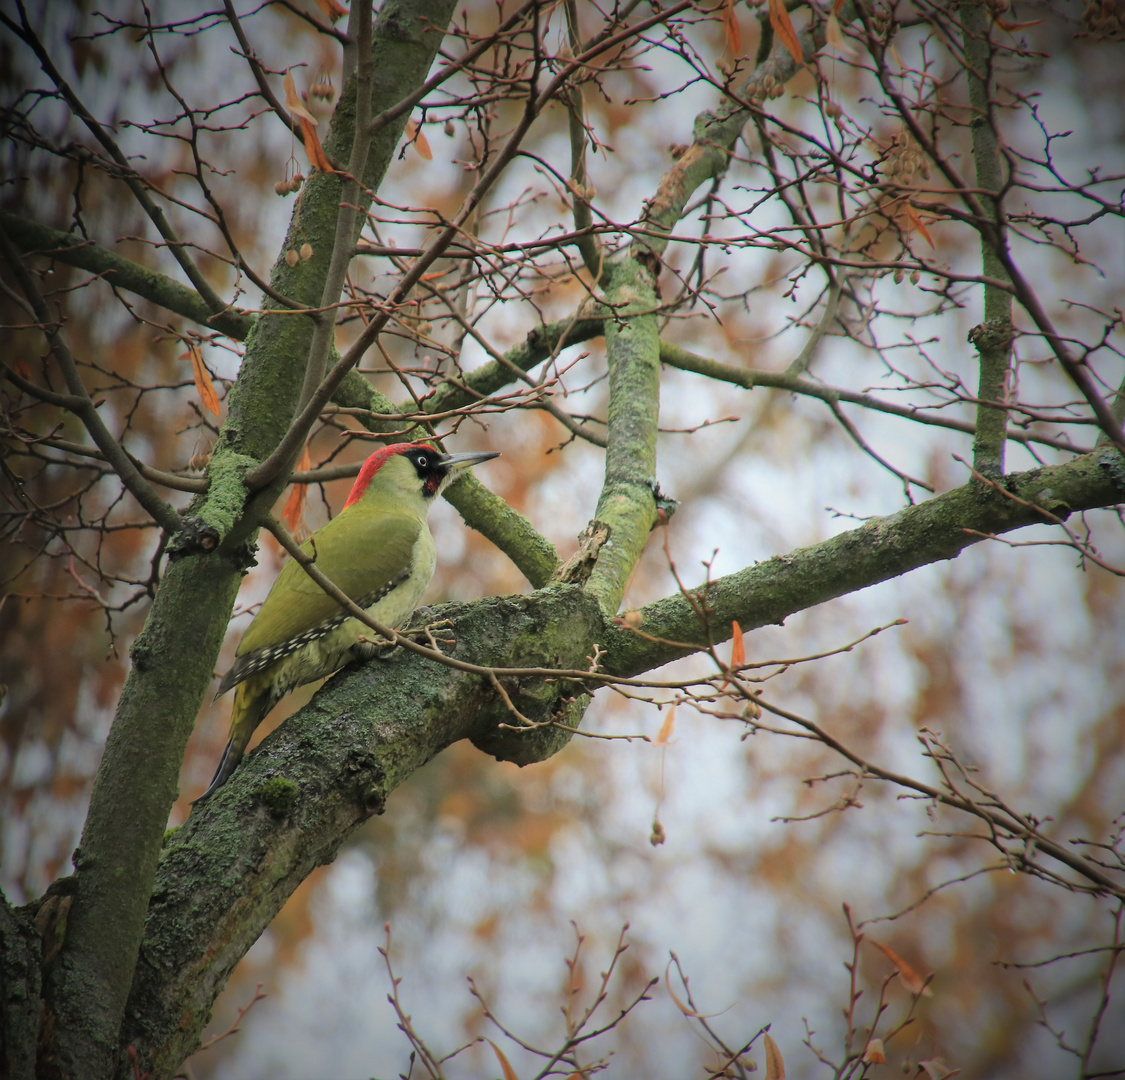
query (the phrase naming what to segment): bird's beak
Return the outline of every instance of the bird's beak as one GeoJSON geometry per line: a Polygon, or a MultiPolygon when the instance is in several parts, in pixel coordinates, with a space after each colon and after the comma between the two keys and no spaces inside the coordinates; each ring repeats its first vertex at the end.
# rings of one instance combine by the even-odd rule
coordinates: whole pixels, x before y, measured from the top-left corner
{"type": "Polygon", "coordinates": [[[483,452],[471,452],[441,455],[438,463],[448,469],[449,474],[453,475],[462,470],[481,462],[489,460],[500,456],[499,452],[487,451],[483,452]]]}

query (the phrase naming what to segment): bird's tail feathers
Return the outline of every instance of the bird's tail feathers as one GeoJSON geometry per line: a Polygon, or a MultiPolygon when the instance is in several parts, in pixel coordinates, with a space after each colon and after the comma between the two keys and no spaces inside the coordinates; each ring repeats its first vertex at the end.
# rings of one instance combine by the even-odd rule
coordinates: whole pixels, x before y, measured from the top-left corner
{"type": "Polygon", "coordinates": [[[252,735],[272,704],[269,694],[254,693],[253,685],[241,682],[237,687],[232,713],[229,737],[212,780],[205,792],[193,801],[193,805],[207,799],[228,780],[241,760],[252,735]]]}

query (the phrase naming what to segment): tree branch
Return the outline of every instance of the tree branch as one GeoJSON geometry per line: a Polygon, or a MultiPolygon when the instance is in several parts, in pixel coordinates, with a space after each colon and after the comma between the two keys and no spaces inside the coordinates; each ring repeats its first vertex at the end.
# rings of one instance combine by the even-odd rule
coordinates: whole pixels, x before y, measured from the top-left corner
{"type": "Polygon", "coordinates": [[[128,187],[167,245],[169,250],[210,311],[216,315],[229,308],[212,289],[199,269],[188,255],[187,246],[179,238],[161,209],[151,198],[146,184],[133,168],[124,154],[102,125],[92,115],[59,72],[28,22],[22,0],[18,3],[22,25],[17,24],[0,12],[0,20],[32,49],[44,72],[57,88],[71,110],[75,113],[120,169],[119,177],[128,187]]]}
{"type": "Polygon", "coordinates": [[[605,670],[628,677],[681,656],[686,651],[668,642],[681,642],[698,649],[730,638],[732,620],[737,620],[743,630],[781,623],[791,614],[939,561],[953,558],[988,534],[995,535],[1097,507],[1109,507],[1125,500],[1125,461],[1116,449],[1108,447],[1060,465],[1007,475],[1003,484],[1019,502],[997,488],[970,483],[887,517],[873,519],[854,529],[812,546],[775,557],[688,591],[709,613],[709,624],[701,627],[697,609],[679,593],[640,609],[644,637],[617,626],[601,644],[606,647],[605,670]]]}
{"type": "Polygon", "coordinates": [[[10,267],[32,308],[65,382],[70,395],[64,396],[44,392],[12,371],[6,370],[7,377],[33,396],[43,397],[45,393],[80,419],[98,448],[117,473],[125,487],[152,518],[166,531],[175,532],[180,526],[180,517],[174,508],[159,496],[153,487],[142,476],[127,453],[103,422],[83,383],[76,364],[61,333],[61,327],[52,317],[49,309],[32,276],[23,265],[20,254],[0,226],[0,252],[10,267]]]}
{"type": "MultiPolygon", "coordinates": [[[[1016,503],[997,491],[970,484],[907,510],[692,590],[702,600],[709,622],[702,626],[696,609],[679,593],[642,609],[644,636],[612,625],[576,586],[553,586],[529,596],[497,597],[438,609],[452,620],[457,643],[451,657],[475,667],[466,672],[410,652],[342,671],[244,760],[237,774],[175,833],[161,857],[125,1035],[160,1077],[173,1070],[198,1042],[199,1029],[227,975],[308,871],[332,858],[355,826],[383,809],[388,794],[414,770],[461,737],[511,755],[536,732],[497,731],[512,717],[482,671],[501,655],[509,667],[582,669],[595,641],[604,644],[603,669],[611,675],[629,677],[684,654],[669,639],[701,648],[729,637],[732,618],[747,628],[783,621],[789,614],[955,554],[981,539],[971,530],[1002,532],[1036,522],[1036,504],[1057,513],[1111,504],[1125,495],[1125,464],[1114,448],[1060,466],[1011,476],[1008,482],[1027,503],[1016,503]]],[[[500,674],[514,707],[535,722],[549,721],[567,704],[572,685],[500,674]]]]}
{"type": "MultiPolygon", "coordinates": [[[[991,15],[977,3],[961,3],[960,10],[971,116],[970,124],[977,187],[982,190],[981,202],[992,228],[979,230],[983,277],[1000,281],[1010,281],[999,252],[1007,249],[1007,234],[1001,196],[1005,184],[992,103],[992,46],[990,38],[991,15]]],[[[1011,296],[1005,289],[986,283],[984,287],[984,323],[969,335],[980,357],[979,386],[973,449],[975,469],[984,476],[997,477],[1003,474],[1006,423],[1008,418],[1006,410],[990,403],[1007,400],[1012,337],[1011,296]]]]}
{"type": "Polygon", "coordinates": [[[39,254],[98,275],[114,288],[121,288],[210,329],[217,330],[236,340],[244,340],[253,326],[254,317],[230,306],[217,313],[211,310],[197,292],[162,274],[117,254],[78,235],[55,229],[6,210],[0,210],[0,225],[19,249],[26,255],[39,254]]]}

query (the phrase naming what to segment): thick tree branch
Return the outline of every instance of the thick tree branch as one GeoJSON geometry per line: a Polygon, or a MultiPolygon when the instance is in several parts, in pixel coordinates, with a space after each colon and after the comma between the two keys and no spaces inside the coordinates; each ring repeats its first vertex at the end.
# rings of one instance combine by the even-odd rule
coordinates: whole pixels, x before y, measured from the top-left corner
{"type": "MultiPolygon", "coordinates": [[[[1007,249],[1007,233],[1001,197],[1005,182],[992,102],[992,46],[990,38],[991,14],[978,3],[961,3],[960,9],[971,115],[970,125],[977,187],[982,190],[981,205],[993,227],[980,231],[983,276],[990,279],[1010,280],[999,252],[1007,249]]],[[[976,430],[974,436],[974,466],[983,476],[998,477],[1003,473],[1007,411],[991,402],[1003,403],[1007,399],[1012,336],[1011,293],[995,285],[984,285],[984,325],[976,327],[970,337],[980,357],[976,430]]]]}
{"type": "Polygon", "coordinates": [[[1115,448],[1107,447],[1060,465],[1008,475],[1002,483],[1020,501],[972,482],[887,517],[877,518],[818,544],[770,559],[691,590],[710,612],[710,624],[702,628],[695,609],[683,595],[674,595],[641,609],[643,637],[617,627],[602,644],[607,648],[605,668],[617,675],[630,676],[684,655],[684,650],[667,644],[670,640],[699,648],[729,638],[732,619],[744,629],[782,623],[793,613],[898,576],[924,565],[953,558],[983,538],[1093,508],[1109,507],[1125,500],[1125,460],[1115,448]],[[646,641],[648,635],[664,641],[646,641]]]}
{"type": "MultiPolygon", "coordinates": [[[[165,849],[150,911],[124,1038],[139,1049],[143,1068],[153,1067],[156,1080],[170,1075],[197,1045],[212,1002],[235,965],[299,883],[316,866],[332,860],[348,833],[373,814],[382,812],[391,791],[411,773],[451,743],[512,719],[486,680],[416,656],[399,653],[394,659],[351,670],[329,682],[297,724],[288,722],[242,763],[236,775],[178,829],[165,849]]],[[[484,665],[499,655],[528,666],[584,666],[587,643],[597,637],[601,623],[596,605],[572,586],[557,586],[530,597],[494,598],[458,609],[455,657],[484,665]]],[[[559,686],[511,686],[508,691],[521,711],[536,720],[549,718],[558,707],[559,686]]]]}
{"type": "MultiPolygon", "coordinates": [[[[244,474],[278,445],[295,412],[311,336],[311,319],[265,313],[256,322],[210,466],[210,488],[194,508],[197,518],[177,543],[142,632],[132,649],[133,659],[94,785],[77,865],[78,882],[63,950],[47,983],[47,1030],[53,1025],[57,1041],[48,1051],[64,1075],[103,1076],[119,1061],[121,1023],[143,933],[153,876],[185,749],[227,627],[261,506],[247,504],[244,474]]],[[[390,104],[425,78],[441,40],[440,33],[422,34],[421,23],[445,26],[453,6],[450,0],[388,0],[381,10],[374,45],[377,82],[373,105],[390,104]]],[[[309,182],[285,243],[287,250],[309,241],[315,256],[292,268],[279,256],[271,284],[311,308],[319,302],[337,217],[339,178],[321,174],[309,182]]],[[[354,83],[343,92],[326,149],[331,157],[346,158],[355,114],[354,83]]],[[[376,139],[363,182],[368,190],[377,187],[391,159],[398,133],[389,129],[376,139]]],[[[269,506],[282,486],[280,481],[259,496],[269,506]]]]}
{"type": "Polygon", "coordinates": [[[656,519],[656,442],[658,429],[660,368],[656,289],[652,264],[630,256],[613,261],[606,271],[606,301],[617,317],[607,321],[605,333],[609,381],[609,395],[605,477],[594,517],[610,528],[609,542],[602,547],[586,588],[608,616],[617,612],[630,577],[640,557],[656,519]]]}
{"type": "MultiPolygon", "coordinates": [[[[349,22],[349,36],[355,45],[348,48],[348,55],[356,57],[354,77],[356,110],[350,157],[340,187],[335,228],[320,301],[321,312],[333,313],[343,291],[356,240],[365,220],[360,212],[361,194],[357,178],[365,175],[372,138],[367,126],[370,114],[373,85],[373,60],[371,54],[371,7],[366,4],[352,6],[349,22]]],[[[306,406],[321,383],[329,356],[335,349],[335,319],[332,314],[323,314],[315,322],[309,347],[308,360],[297,408],[301,410],[306,406]]],[[[291,458],[280,466],[290,470],[301,448],[294,445],[291,458]]],[[[274,477],[268,475],[257,480],[261,484],[269,483],[274,477]]]]}

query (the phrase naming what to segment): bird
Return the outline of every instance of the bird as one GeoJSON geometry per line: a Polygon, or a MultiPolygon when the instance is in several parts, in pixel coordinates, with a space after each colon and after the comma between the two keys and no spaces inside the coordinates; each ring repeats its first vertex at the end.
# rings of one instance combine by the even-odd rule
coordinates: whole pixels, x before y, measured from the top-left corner
{"type": "MultiPolygon", "coordinates": [[[[443,453],[426,441],[386,445],[366,458],[341,512],[316,532],[301,546],[319,569],[374,619],[389,628],[399,628],[418,606],[432,578],[436,563],[436,548],[426,520],[435,499],[465,468],[499,456],[497,452],[443,453]]],[[[358,640],[369,628],[348,613],[311,578],[296,559],[286,563],[237,647],[235,663],[222,678],[216,698],[236,687],[228,740],[212,781],[197,803],[209,798],[234,772],[255,729],[281,698],[296,687],[325,677],[353,660],[373,655],[380,646],[358,640]]]]}

